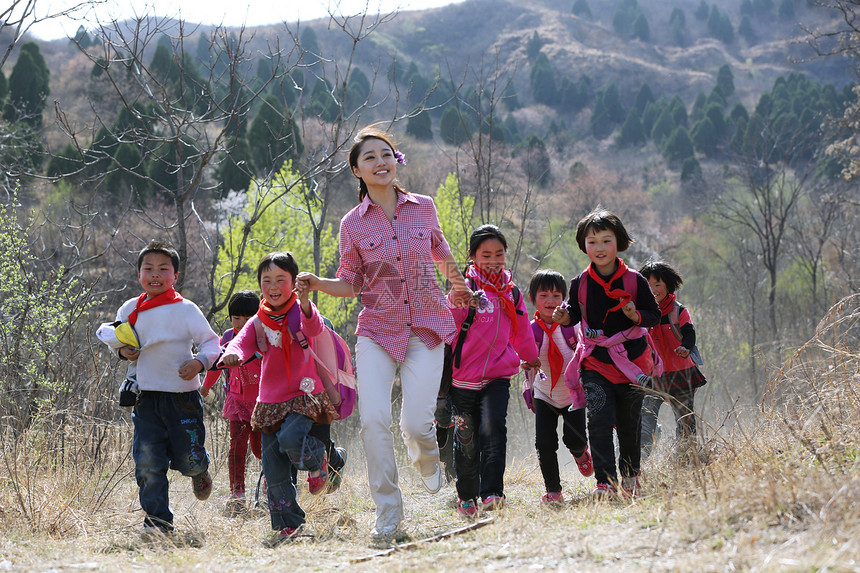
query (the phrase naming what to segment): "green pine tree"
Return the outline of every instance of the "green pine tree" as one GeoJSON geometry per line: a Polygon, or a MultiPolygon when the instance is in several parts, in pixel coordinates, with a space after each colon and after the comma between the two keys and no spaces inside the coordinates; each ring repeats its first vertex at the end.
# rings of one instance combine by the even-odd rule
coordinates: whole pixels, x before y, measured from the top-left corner
{"type": "Polygon", "coordinates": [[[419,112],[418,114],[410,116],[407,121],[406,133],[419,140],[430,141],[433,139],[432,124],[432,120],[428,111],[425,109],[419,112]]]}

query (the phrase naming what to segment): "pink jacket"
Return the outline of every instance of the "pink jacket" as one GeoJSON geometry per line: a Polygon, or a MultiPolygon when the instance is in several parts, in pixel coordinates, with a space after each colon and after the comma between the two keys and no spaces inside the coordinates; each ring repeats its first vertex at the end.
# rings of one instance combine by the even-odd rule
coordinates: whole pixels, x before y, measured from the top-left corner
{"type": "MultiPolygon", "coordinates": [[[[258,402],[271,403],[285,402],[302,394],[300,387],[301,380],[306,377],[313,379],[315,384],[312,394],[326,392],[317,372],[315,362],[309,353],[295,340],[290,339],[292,363],[289,376],[284,354],[281,345],[281,334],[263,325],[263,330],[267,338],[268,350],[262,349],[257,345],[255,325],[259,320],[255,315],[226,347],[225,354],[236,354],[243,362],[258,351],[263,352],[258,402]]],[[[312,315],[309,319],[301,312],[301,329],[309,339],[323,332],[324,324],[315,306],[311,303],[312,315]]]]}
{"type": "MultiPolygon", "coordinates": [[[[523,297],[520,298],[516,318],[519,329],[514,337],[512,325],[504,311],[497,294],[486,292],[489,303],[485,309],[477,309],[473,322],[467,333],[462,351],[460,367],[453,370],[454,387],[472,390],[481,390],[488,382],[498,378],[510,378],[518,372],[521,359],[531,363],[539,356],[523,297]]],[[[468,313],[468,308],[450,308],[452,313],[458,332],[468,313]]],[[[504,295],[513,300],[511,292],[504,295]]],[[[456,347],[457,337],[452,344],[456,347]]]]}

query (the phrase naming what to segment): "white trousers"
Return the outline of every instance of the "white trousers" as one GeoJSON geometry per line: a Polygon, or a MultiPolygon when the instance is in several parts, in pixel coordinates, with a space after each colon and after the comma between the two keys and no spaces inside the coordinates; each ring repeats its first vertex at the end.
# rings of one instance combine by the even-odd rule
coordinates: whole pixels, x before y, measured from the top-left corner
{"type": "Polygon", "coordinates": [[[434,415],[444,360],[444,344],[430,350],[417,336],[411,335],[405,361],[398,364],[387,351],[369,337],[359,336],[356,345],[357,388],[361,435],[365,452],[370,490],[376,506],[376,528],[395,526],[403,519],[403,507],[401,491],[398,484],[398,472],[395,456],[392,422],[392,389],[396,372],[399,364],[402,392],[402,406],[400,418],[400,427],[403,439],[412,462],[421,475],[432,475],[440,460],[434,425],[434,415]]]}

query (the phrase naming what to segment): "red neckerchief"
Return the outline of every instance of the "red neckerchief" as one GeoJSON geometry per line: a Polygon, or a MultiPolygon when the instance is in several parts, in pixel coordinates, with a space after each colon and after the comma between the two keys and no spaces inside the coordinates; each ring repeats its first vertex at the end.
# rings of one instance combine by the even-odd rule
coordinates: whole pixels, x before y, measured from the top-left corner
{"type": "Polygon", "coordinates": [[[180,302],[184,298],[172,288],[154,297],[147,299],[147,293],[140,294],[134,309],[129,315],[127,320],[130,325],[134,326],[136,322],[138,313],[160,306],[180,302]]]}
{"type": "Polygon", "coordinates": [[[561,325],[554,321],[551,327],[547,327],[544,321],[541,319],[538,311],[536,311],[534,316],[535,322],[544,332],[548,341],[548,356],[550,367],[551,389],[554,388],[562,372],[564,361],[563,355],[553,338],[553,332],[561,325]]]}
{"type": "Polygon", "coordinates": [[[296,302],[297,296],[294,291],[283,307],[276,311],[272,309],[267,300],[263,297],[260,302],[259,308],[256,314],[262,323],[272,329],[281,333],[281,344],[285,360],[285,364],[288,375],[288,382],[291,368],[291,347],[292,339],[289,329],[289,325],[287,317],[287,313],[296,302]],[[280,320],[276,320],[273,316],[282,316],[284,317],[280,320]]]}
{"type": "Polygon", "coordinates": [[[659,306],[662,316],[669,315],[674,305],[676,298],[676,294],[667,294],[664,298],[660,303],[659,306]]]}
{"type": "Polygon", "coordinates": [[[603,288],[606,295],[610,298],[619,300],[618,304],[608,310],[603,320],[605,321],[609,313],[620,309],[632,300],[632,295],[621,289],[612,289],[611,284],[625,274],[628,270],[627,266],[621,258],[617,258],[617,269],[610,279],[606,281],[602,278],[596,270],[592,262],[588,268],[588,275],[599,285],[603,288]]]}
{"type": "Polygon", "coordinates": [[[512,291],[514,285],[508,272],[503,270],[501,273],[494,274],[484,273],[478,269],[475,265],[471,265],[467,271],[467,275],[474,280],[477,286],[482,289],[496,294],[501,302],[503,309],[510,321],[512,329],[513,336],[516,336],[518,332],[518,323],[516,319],[516,310],[513,300],[505,295],[512,291]]]}

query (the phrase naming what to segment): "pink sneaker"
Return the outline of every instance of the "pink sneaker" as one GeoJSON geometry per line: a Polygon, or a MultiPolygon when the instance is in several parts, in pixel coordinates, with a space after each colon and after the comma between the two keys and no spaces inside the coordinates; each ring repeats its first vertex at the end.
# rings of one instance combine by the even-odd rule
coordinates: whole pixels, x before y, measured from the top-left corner
{"type": "Polygon", "coordinates": [[[328,474],[326,470],[327,466],[327,456],[325,456],[318,476],[312,477],[309,475],[307,479],[309,492],[315,495],[323,492],[328,484],[328,474]]]}
{"type": "Polygon", "coordinates": [[[617,492],[616,488],[610,484],[604,483],[598,483],[592,493],[592,498],[599,500],[607,500],[612,498],[616,496],[617,492]]]}
{"type": "Polygon", "coordinates": [[[505,504],[505,496],[490,495],[483,499],[482,508],[483,511],[497,510],[503,508],[505,504]]]}
{"type": "Polygon", "coordinates": [[[457,509],[458,513],[465,517],[469,518],[473,517],[477,514],[478,508],[473,500],[462,500],[458,498],[457,505],[457,509]]]}
{"type": "Polygon", "coordinates": [[[274,548],[284,543],[289,542],[295,539],[299,536],[299,528],[294,528],[288,527],[263,539],[263,546],[269,548],[274,548]]]}
{"type": "Polygon", "coordinates": [[[542,496],[540,500],[541,504],[560,504],[564,503],[564,498],[562,492],[548,492],[542,496]]]}
{"type": "Polygon", "coordinates": [[[594,471],[592,459],[591,455],[587,447],[583,454],[579,456],[574,458],[578,468],[579,472],[585,477],[589,477],[593,475],[594,471]]]}

